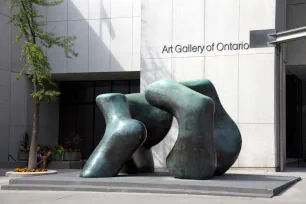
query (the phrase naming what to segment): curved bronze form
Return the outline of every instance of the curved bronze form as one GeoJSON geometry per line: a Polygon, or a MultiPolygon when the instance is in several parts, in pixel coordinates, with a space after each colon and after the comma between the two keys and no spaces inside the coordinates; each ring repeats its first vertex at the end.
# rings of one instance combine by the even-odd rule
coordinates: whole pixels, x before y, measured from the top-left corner
{"type": "Polygon", "coordinates": [[[117,175],[122,167],[131,157],[136,150],[142,145],[146,138],[146,127],[140,122],[131,118],[126,97],[121,94],[105,94],[97,97],[96,102],[101,111],[102,111],[105,118],[107,127],[103,138],[94,151],[86,163],[82,171],[80,176],[85,178],[102,177],[112,177],[117,175]]]}
{"type": "Polygon", "coordinates": [[[126,95],[128,102],[130,111],[132,118],[141,122],[144,124],[147,130],[147,138],[143,146],[143,147],[148,149],[156,145],[164,139],[168,133],[171,127],[173,118],[171,114],[165,111],[151,105],[146,99],[144,93],[138,93],[136,94],[130,94],[126,95]]]}
{"type": "Polygon", "coordinates": [[[127,95],[117,94],[104,94],[97,97],[96,102],[105,117],[107,127],[103,138],[88,160],[80,176],[83,177],[109,177],[116,176],[125,164],[128,173],[145,173],[154,171],[154,165],[151,147],[162,141],[169,131],[172,123],[172,115],[176,118],[179,124],[179,136],[173,148],[167,158],[167,166],[170,173],[176,178],[189,179],[208,179],[215,175],[222,175],[234,164],[240,152],[242,143],[241,136],[238,127],[226,112],[222,106],[215,88],[211,82],[206,79],[183,82],[179,83],[171,80],[164,80],[156,82],[148,86],[144,94],[131,94],[127,95]]]}
{"type": "Polygon", "coordinates": [[[150,104],[167,111],[174,115],[178,121],[179,129],[179,133],[178,138],[166,161],[168,170],[174,177],[182,179],[210,179],[214,174],[217,163],[214,142],[213,130],[214,104],[212,99],[196,92],[174,81],[168,80],[163,80],[154,83],[148,86],[145,93],[147,99],[150,104]]]}
{"type": "Polygon", "coordinates": [[[171,114],[155,107],[148,103],[143,93],[138,93],[134,94],[130,94],[126,95],[131,115],[132,118],[141,122],[144,124],[147,130],[147,138],[143,145],[134,153],[131,160],[129,160],[125,167],[124,171],[128,173],[149,173],[154,172],[154,163],[151,148],[160,142],[165,138],[171,127],[173,118],[171,114]]]}
{"type": "Polygon", "coordinates": [[[197,80],[184,82],[180,83],[199,93],[207,96],[211,98],[215,103],[214,129],[214,141],[216,149],[217,159],[217,168],[214,175],[218,176],[222,175],[234,164],[238,157],[241,149],[242,143],[241,135],[239,130],[236,124],[227,113],[223,107],[220,101],[216,90],[213,84],[207,79],[197,80]]]}

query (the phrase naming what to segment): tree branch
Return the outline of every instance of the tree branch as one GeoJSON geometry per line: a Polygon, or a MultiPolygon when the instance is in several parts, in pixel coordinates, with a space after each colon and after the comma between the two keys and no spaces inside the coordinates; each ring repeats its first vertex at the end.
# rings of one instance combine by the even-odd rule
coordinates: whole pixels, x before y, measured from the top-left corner
{"type": "Polygon", "coordinates": [[[27,21],[27,23],[30,29],[33,39],[33,43],[36,44],[36,38],[35,40],[36,36],[35,31],[33,29],[31,25],[30,20],[27,14],[27,10],[24,4],[23,0],[21,0],[22,6],[24,10],[27,21]]]}

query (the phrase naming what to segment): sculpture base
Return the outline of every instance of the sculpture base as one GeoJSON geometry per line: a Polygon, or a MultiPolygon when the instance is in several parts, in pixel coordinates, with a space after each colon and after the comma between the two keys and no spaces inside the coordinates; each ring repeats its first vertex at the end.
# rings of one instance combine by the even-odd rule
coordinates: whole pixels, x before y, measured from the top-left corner
{"type": "Polygon", "coordinates": [[[220,177],[215,177],[211,180],[182,180],[173,178],[167,173],[159,173],[127,176],[125,175],[121,175],[117,177],[107,178],[84,179],[79,177],[80,171],[74,171],[76,172],[64,173],[60,173],[53,175],[15,179],[11,179],[9,185],[2,186],[2,190],[27,190],[50,191],[70,191],[115,192],[149,193],[176,194],[214,195],[223,196],[265,197],[268,198],[275,196],[288,188],[300,180],[300,178],[294,177],[289,177],[262,175],[234,174],[226,174],[220,177]]]}

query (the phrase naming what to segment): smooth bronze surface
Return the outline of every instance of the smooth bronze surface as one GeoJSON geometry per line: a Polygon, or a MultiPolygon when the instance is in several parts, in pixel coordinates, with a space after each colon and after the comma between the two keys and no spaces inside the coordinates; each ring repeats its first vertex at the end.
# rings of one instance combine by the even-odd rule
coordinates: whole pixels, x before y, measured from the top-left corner
{"type": "Polygon", "coordinates": [[[96,97],[96,102],[99,108],[102,112],[106,121],[106,130],[103,138],[87,161],[82,171],[80,176],[85,178],[100,177],[112,177],[117,175],[123,166],[131,157],[136,150],[142,145],[146,138],[146,127],[140,122],[131,118],[126,96],[121,94],[104,94],[96,97]]]}
{"type": "Polygon", "coordinates": [[[167,167],[171,175],[177,178],[184,179],[194,179],[201,180],[211,178],[214,174],[217,163],[214,142],[213,128],[214,118],[214,103],[212,99],[208,97],[196,92],[177,82],[169,80],[161,80],[148,86],[145,93],[147,99],[149,103],[159,108],[170,112],[178,120],[179,131],[178,138],[173,148],[169,154],[166,160],[167,167]]]}
{"type": "Polygon", "coordinates": [[[182,82],[180,83],[199,93],[205,95],[209,97],[214,101],[215,105],[214,128],[214,141],[216,150],[217,158],[217,168],[215,172],[216,176],[222,175],[234,164],[238,157],[241,149],[242,143],[241,135],[239,130],[236,124],[227,113],[223,107],[220,101],[216,90],[213,84],[209,80],[205,79],[197,80],[192,81],[182,82]]]}
{"type": "Polygon", "coordinates": [[[154,167],[153,156],[151,148],[156,145],[164,139],[168,133],[171,127],[172,123],[172,115],[167,112],[157,108],[148,103],[145,97],[145,93],[137,93],[135,94],[130,94],[126,95],[131,115],[132,118],[141,122],[144,124],[147,130],[147,138],[143,145],[134,153],[132,157],[125,166],[123,172],[130,173],[150,173],[154,172],[154,167]]]}
{"type": "Polygon", "coordinates": [[[136,94],[130,94],[126,95],[128,102],[130,111],[132,118],[141,122],[144,124],[147,130],[147,138],[143,146],[148,149],[156,145],[164,139],[168,133],[170,129],[172,124],[172,120],[173,116],[169,113],[165,111],[153,106],[149,104],[145,97],[145,93],[138,93],[136,94]]]}
{"type": "Polygon", "coordinates": [[[154,83],[148,86],[145,93],[124,95],[120,94],[104,94],[97,97],[96,101],[105,118],[107,127],[104,136],[99,144],[90,157],[81,173],[80,177],[112,177],[117,175],[124,165],[127,173],[145,173],[154,172],[154,163],[151,148],[163,140],[171,128],[173,115],[177,119],[179,127],[179,136],[174,146],[166,160],[168,170],[173,177],[184,179],[195,179],[199,180],[208,179],[215,175],[222,175],[234,164],[240,153],[242,142],[240,132],[237,126],[223,108],[215,88],[209,80],[203,79],[178,83],[171,80],[162,80],[154,83]]]}

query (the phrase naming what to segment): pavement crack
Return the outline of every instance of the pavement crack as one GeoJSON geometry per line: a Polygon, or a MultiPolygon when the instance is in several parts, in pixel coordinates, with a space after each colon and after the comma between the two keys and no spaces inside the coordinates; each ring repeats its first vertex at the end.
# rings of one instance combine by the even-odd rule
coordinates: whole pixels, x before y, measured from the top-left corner
{"type": "Polygon", "coordinates": [[[70,194],[72,195],[67,195],[56,199],[56,200],[60,200],[73,196],[75,194],[70,194]]]}

